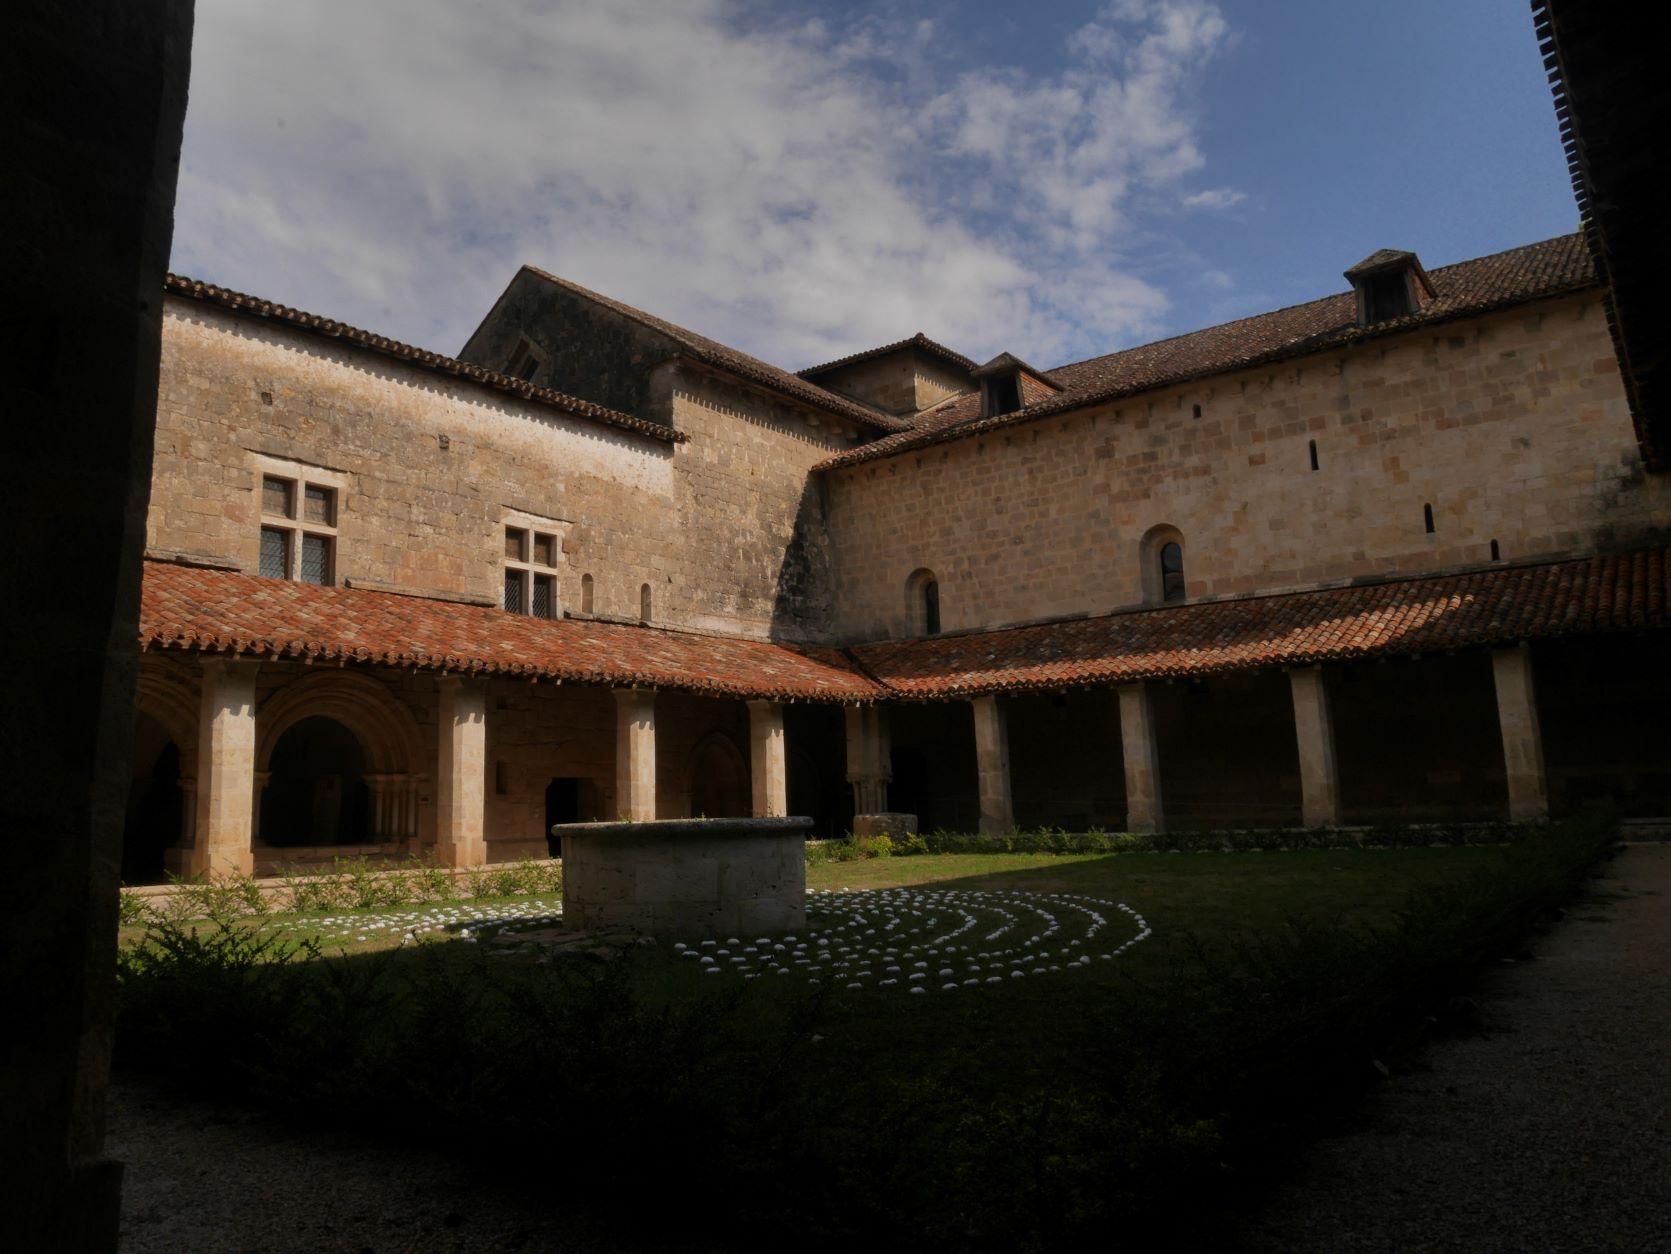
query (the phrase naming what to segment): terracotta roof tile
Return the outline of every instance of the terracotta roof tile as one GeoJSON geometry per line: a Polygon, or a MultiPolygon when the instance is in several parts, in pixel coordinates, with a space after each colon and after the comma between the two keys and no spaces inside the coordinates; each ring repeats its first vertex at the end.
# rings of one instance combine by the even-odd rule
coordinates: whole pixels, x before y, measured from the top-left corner
{"type": "Polygon", "coordinates": [[[1428,271],[1435,295],[1414,314],[1364,327],[1357,324],[1356,294],[1349,292],[1045,371],[1064,391],[1008,414],[980,419],[978,401],[924,412],[912,429],[832,456],[819,464],[820,470],[867,461],[1187,381],[1349,345],[1356,342],[1596,286],[1595,271],[1581,236],[1575,234],[1428,271]]]}
{"type": "Polygon", "coordinates": [[[1492,569],[1451,576],[1126,612],[1107,616],[960,635],[858,646],[850,653],[895,695],[934,698],[1196,676],[1256,668],[1415,654],[1582,634],[1671,627],[1666,588],[1671,584],[1671,549],[1658,548],[1552,564],[1492,569]]]}
{"type": "Polygon", "coordinates": [[[836,649],[794,646],[579,619],[543,620],[487,608],[359,589],[327,587],[265,579],[240,573],[149,562],[145,563],[139,633],[142,647],[194,650],[280,658],[354,662],[621,686],[643,685],[738,697],[866,701],[883,693],[836,649]]]}
{"type": "Polygon", "coordinates": [[[893,417],[827,390],[787,371],[651,314],[533,266],[524,264],[523,269],[545,281],[581,296],[673,339],[697,360],[824,410],[841,415],[860,424],[892,432],[900,430],[906,425],[893,417]]]}
{"type": "Polygon", "coordinates": [[[557,392],[469,363],[397,341],[337,321],[184,276],[168,274],[164,286],[168,294],[219,306],[258,318],[333,339],[434,372],[460,378],[576,416],[591,419],[669,443],[685,442],[687,435],[672,428],[557,392]]]}

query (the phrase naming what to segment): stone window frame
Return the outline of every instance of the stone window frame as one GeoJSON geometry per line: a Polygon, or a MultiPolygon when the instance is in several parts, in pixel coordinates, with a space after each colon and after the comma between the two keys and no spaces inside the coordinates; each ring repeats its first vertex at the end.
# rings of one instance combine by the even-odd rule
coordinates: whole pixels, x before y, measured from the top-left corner
{"type": "Polygon", "coordinates": [[[282,532],[286,535],[285,582],[315,582],[302,579],[301,567],[304,535],[326,540],[327,568],[324,579],[313,586],[341,586],[341,526],[351,485],[351,477],[343,472],[262,454],[250,454],[258,522],[255,572],[261,575],[260,552],[261,534],[269,530],[282,532]],[[268,513],[265,502],[265,484],[270,478],[290,484],[290,515],[268,513]],[[329,522],[306,518],[305,500],[309,488],[329,491],[331,504],[329,522]]]}
{"type": "Polygon", "coordinates": [[[525,335],[519,337],[518,344],[507,359],[504,373],[510,377],[530,384],[547,363],[546,354],[525,335]]]}
{"type": "Polygon", "coordinates": [[[566,522],[518,511],[504,511],[498,532],[502,586],[504,575],[514,571],[522,573],[518,608],[510,607],[502,594],[499,607],[506,612],[555,621],[566,616],[560,575],[566,522]],[[549,579],[550,593],[549,614],[534,613],[536,582],[549,579]],[[509,554],[505,544],[512,532],[520,532],[522,539],[516,558],[509,554]],[[540,539],[549,539],[550,563],[538,559],[540,539]]]}
{"type": "Polygon", "coordinates": [[[905,585],[905,593],[908,635],[920,637],[940,635],[943,629],[940,582],[935,572],[927,567],[919,567],[908,576],[905,585]]]}
{"type": "Polygon", "coordinates": [[[1188,601],[1187,584],[1187,547],[1181,530],[1170,524],[1160,524],[1148,529],[1139,543],[1140,578],[1143,604],[1155,606],[1184,604],[1188,601]],[[1167,570],[1165,549],[1175,545],[1178,551],[1176,571],[1167,570]],[[1178,577],[1174,581],[1167,577],[1174,574],[1178,577]]]}

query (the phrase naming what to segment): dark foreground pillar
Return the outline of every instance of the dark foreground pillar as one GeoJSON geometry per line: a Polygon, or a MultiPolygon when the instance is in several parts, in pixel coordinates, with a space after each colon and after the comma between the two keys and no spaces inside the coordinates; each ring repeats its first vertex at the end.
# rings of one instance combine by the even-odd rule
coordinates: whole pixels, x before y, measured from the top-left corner
{"type": "Polygon", "coordinates": [[[9,864],[0,889],[0,968],[7,1025],[0,1045],[0,1246],[31,1251],[114,1249],[121,1168],[102,1157],[120,842],[131,744],[137,608],[157,390],[163,282],[171,238],[193,14],[192,0],[24,0],[10,9],[0,47],[0,291],[5,292],[0,360],[5,456],[0,459],[0,654],[7,668],[6,699],[0,706],[0,820],[9,864]]]}

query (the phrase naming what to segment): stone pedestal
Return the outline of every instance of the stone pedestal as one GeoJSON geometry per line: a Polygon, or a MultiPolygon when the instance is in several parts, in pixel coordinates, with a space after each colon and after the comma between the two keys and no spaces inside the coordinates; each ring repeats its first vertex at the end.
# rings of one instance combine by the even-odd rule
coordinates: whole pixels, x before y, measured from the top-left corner
{"type": "Polygon", "coordinates": [[[1339,782],[1329,697],[1321,666],[1289,671],[1294,713],[1301,779],[1303,823],[1308,827],[1338,826],[1340,822],[1339,782]]]}
{"type": "Polygon", "coordinates": [[[979,829],[982,835],[1010,834],[1015,828],[1010,773],[1010,760],[1005,712],[996,695],[971,699],[976,745],[979,805],[979,829]]]}
{"type": "Polygon", "coordinates": [[[566,925],[587,930],[622,928],[670,939],[692,940],[792,933],[805,928],[805,841],[813,820],[798,818],[662,820],[657,822],[561,824],[550,829],[564,849],[564,916],[566,925]]]}
{"type": "Polygon", "coordinates": [[[787,815],[787,767],[783,712],[781,704],[767,701],[749,701],[748,706],[750,714],[752,814],[756,817],[781,817],[787,815]]]}
{"type": "Polygon", "coordinates": [[[249,875],[253,873],[253,814],[255,802],[255,680],[258,664],[248,659],[212,659],[202,662],[202,671],[194,843],[188,865],[193,876],[249,875]]]}
{"type": "Polygon", "coordinates": [[[1510,819],[1515,822],[1537,822],[1548,818],[1548,804],[1544,757],[1536,704],[1530,650],[1525,646],[1493,650],[1492,661],[1507,781],[1510,819]]]}
{"type": "Polygon", "coordinates": [[[1148,685],[1141,683],[1122,686],[1118,689],[1122,746],[1127,800],[1127,830],[1136,833],[1154,833],[1163,830],[1164,824],[1158,759],[1152,706],[1148,685]]]}
{"type": "Polygon", "coordinates": [[[483,681],[454,676],[440,678],[438,771],[436,779],[437,857],[443,866],[473,867],[485,864],[486,687],[483,681]]]}
{"type": "Polygon", "coordinates": [[[645,689],[617,689],[614,694],[617,704],[617,742],[616,807],[619,818],[633,822],[648,822],[656,818],[655,691],[645,689]]]}

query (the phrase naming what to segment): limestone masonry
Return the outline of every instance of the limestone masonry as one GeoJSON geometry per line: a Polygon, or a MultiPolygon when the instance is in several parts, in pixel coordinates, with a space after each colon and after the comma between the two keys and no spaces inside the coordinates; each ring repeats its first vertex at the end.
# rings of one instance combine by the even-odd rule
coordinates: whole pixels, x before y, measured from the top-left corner
{"type": "Polygon", "coordinates": [[[455,864],[558,851],[552,825],[613,818],[809,814],[821,836],[852,830],[856,815],[913,814],[919,826],[1271,824],[1540,815],[1600,802],[1650,818],[1671,806],[1671,746],[1647,707],[1664,696],[1668,481],[1645,468],[1588,256],[1576,235],[1429,271],[1412,254],[1381,249],[1347,272],[1352,289],[1312,303],[1050,370],[1007,353],[982,365],[920,334],[794,374],[531,267],[521,270],[455,359],[187,279],[169,279],[150,513],[138,730],[126,875],[259,868],[355,851],[428,855],[455,864]]]}

